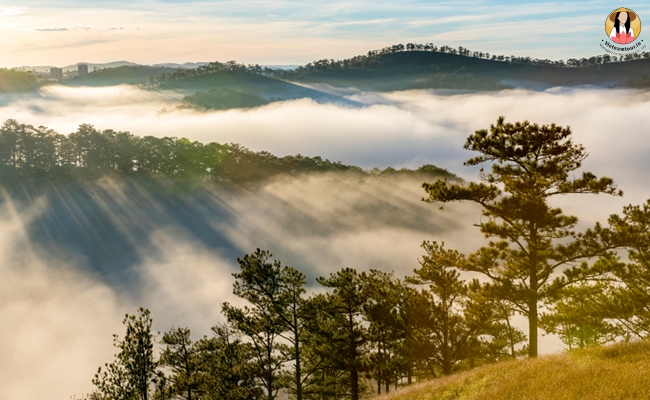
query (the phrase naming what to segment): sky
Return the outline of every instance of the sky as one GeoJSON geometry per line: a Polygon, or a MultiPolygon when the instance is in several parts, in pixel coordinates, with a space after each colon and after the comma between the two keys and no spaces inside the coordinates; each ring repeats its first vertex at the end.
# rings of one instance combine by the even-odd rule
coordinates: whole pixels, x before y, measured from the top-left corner
{"type": "Polygon", "coordinates": [[[513,1],[446,1],[411,0],[399,1],[359,0],[355,1],[267,0],[188,1],[182,0],[91,1],[72,0],[50,1],[0,1],[0,67],[38,66],[43,65],[63,66],[83,62],[99,63],[125,60],[142,64],[169,62],[225,61],[234,60],[245,63],[274,64],[302,64],[322,58],[342,59],[398,43],[434,43],[498,54],[554,59],[585,57],[603,53],[599,45],[604,36],[604,22],[610,11],[622,6],[632,8],[642,19],[650,13],[650,3],[638,1],[623,4],[604,1],[523,2],[513,1]]]}

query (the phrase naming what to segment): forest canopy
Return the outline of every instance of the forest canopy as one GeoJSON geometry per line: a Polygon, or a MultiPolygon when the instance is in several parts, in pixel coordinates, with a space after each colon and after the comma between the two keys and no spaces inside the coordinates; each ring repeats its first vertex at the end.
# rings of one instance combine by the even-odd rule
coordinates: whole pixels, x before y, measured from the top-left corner
{"type": "Polygon", "coordinates": [[[213,142],[205,144],[185,138],[144,136],[140,137],[130,133],[108,129],[101,131],[88,124],[83,124],[74,132],[66,136],[44,126],[35,127],[9,119],[0,127],[0,184],[28,178],[48,179],[66,177],[97,177],[108,172],[124,176],[133,175],[148,175],[181,178],[197,178],[219,183],[244,184],[257,182],[281,174],[293,175],[312,172],[344,172],[358,174],[363,176],[401,174],[432,176],[451,179],[458,179],[452,173],[432,165],[426,165],[414,170],[403,168],[398,170],[393,168],[365,170],[359,167],[323,159],[319,156],[310,157],[299,154],[279,157],[265,151],[256,152],[234,143],[224,144],[213,142]]]}
{"type": "Polygon", "coordinates": [[[37,78],[31,72],[14,69],[0,68],[0,93],[13,93],[30,91],[37,89],[40,85],[37,78]]]}

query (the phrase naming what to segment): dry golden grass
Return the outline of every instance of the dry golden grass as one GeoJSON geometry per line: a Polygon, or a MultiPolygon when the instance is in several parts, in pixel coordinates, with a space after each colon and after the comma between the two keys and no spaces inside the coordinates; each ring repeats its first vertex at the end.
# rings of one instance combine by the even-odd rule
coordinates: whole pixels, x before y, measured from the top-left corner
{"type": "Polygon", "coordinates": [[[632,343],[623,343],[609,346],[576,351],[566,354],[540,357],[536,359],[512,361],[486,366],[455,375],[417,384],[387,395],[376,397],[375,400],[475,400],[484,399],[507,400],[587,400],[650,399],[650,340],[632,343]]]}

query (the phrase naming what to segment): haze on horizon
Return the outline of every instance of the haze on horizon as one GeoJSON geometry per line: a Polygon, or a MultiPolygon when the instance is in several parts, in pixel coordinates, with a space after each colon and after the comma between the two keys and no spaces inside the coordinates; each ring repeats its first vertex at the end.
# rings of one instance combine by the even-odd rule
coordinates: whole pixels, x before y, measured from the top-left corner
{"type": "MultiPolygon", "coordinates": [[[[276,64],[304,64],[316,59],[346,58],[397,43],[435,43],[499,54],[554,59],[592,56],[603,52],[599,46],[605,17],[617,5],[604,1],[531,2],[499,1],[430,2],[415,0],[400,3],[385,1],[296,1],[292,0],[222,1],[146,0],[130,2],[123,0],[88,2],[65,0],[54,3],[41,0],[11,1],[0,2],[0,44],[3,50],[0,67],[38,66],[43,65],[62,66],[82,62],[100,63],[123,60],[144,64],[198,61],[219,61],[236,60],[243,63],[276,64]]],[[[650,14],[650,5],[638,1],[624,4],[642,16],[650,14]]]]}

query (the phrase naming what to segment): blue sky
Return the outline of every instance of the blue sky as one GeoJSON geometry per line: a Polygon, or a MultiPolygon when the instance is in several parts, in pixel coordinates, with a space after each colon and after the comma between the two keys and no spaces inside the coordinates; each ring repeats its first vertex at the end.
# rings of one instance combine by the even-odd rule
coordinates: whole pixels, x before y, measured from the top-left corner
{"type": "Polygon", "coordinates": [[[615,3],[604,1],[526,2],[504,1],[464,1],[438,2],[417,0],[395,1],[360,0],[352,2],[339,0],[321,1],[298,0],[196,1],[88,1],[68,0],[54,1],[0,1],[0,66],[41,65],[65,65],[81,61],[96,62],[127,60],[142,63],[235,60],[246,63],[277,64],[300,64],[323,58],[345,58],[396,43],[432,42],[438,45],[462,46],[495,54],[526,56],[555,59],[589,56],[602,53],[599,43],[604,38],[604,20],[611,10],[623,6],[636,10],[643,22],[645,14],[650,18],[650,4],[641,2],[615,3]]]}

